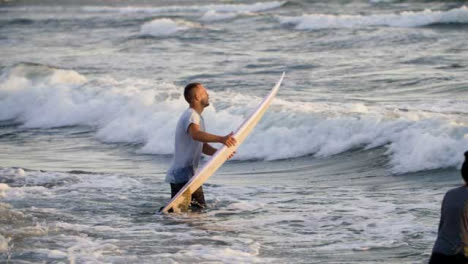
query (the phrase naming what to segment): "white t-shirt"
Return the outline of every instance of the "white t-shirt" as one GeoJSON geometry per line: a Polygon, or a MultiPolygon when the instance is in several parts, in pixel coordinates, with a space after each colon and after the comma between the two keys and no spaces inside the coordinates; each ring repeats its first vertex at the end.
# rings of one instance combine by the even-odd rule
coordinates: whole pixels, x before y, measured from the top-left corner
{"type": "Polygon", "coordinates": [[[188,108],[180,117],[176,127],[175,138],[175,150],[172,164],[169,169],[166,176],[166,182],[173,183],[180,183],[187,182],[194,174],[198,166],[202,151],[203,143],[198,141],[193,140],[188,131],[189,125],[193,123],[200,126],[200,130],[205,131],[205,127],[203,117],[197,113],[194,109],[188,108]]]}

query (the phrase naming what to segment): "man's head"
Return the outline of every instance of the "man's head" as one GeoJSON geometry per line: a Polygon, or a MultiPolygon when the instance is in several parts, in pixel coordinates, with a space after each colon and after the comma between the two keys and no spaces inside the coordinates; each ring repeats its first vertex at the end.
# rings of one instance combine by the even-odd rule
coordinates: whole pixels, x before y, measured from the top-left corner
{"type": "Polygon", "coordinates": [[[467,183],[468,185],[468,151],[464,153],[465,159],[465,160],[462,166],[461,171],[462,176],[466,184],[467,183]]]}
{"type": "Polygon", "coordinates": [[[207,92],[203,85],[199,83],[190,83],[185,87],[184,92],[184,97],[185,99],[189,104],[200,103],[201,106],[205,107],[209,106],[209,97],[207,92]]]}

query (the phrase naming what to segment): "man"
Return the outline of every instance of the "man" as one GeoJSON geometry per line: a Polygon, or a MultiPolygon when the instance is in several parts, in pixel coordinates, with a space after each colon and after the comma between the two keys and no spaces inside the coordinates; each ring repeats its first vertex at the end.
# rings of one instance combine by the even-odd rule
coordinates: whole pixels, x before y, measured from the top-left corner
{"type": "Polygon", "coordinates": [[[444,263],[448,263],[452,264],[461,263],[468,263],[468,150],[465,154],[465,160],[462,166],[461,173],[463,180],[464,178],[465,185],[449,190],[445,195],[442,204],[441,215],[437,239],[435,243],[429,264],[444,263]]]}
{"type": "MultiPolygon", "coordinates": [[[[184,96],[189,105],[189,107],[180,117],[176,127],[175,138],[175,151],[173,160],[170,168],[167,173],[166,182],[170,183],[171,189],[171,197],[174,197],[195,173],[198,167],[201,154],[212,155],[218,150],[207,143],[212,142],[218,142],[230,147],[234,146],[236,142],[232,132],[225,136],[219,136],[205,132],[204,118],[201,115],[203,111],[209,104],[209,96],[205,88],[199,83],[189,83],[184,90],[184,96]]],[[[192,194],[191,208],[200,209],[205,207],[205,201],[202,186],[192,194]]]]}

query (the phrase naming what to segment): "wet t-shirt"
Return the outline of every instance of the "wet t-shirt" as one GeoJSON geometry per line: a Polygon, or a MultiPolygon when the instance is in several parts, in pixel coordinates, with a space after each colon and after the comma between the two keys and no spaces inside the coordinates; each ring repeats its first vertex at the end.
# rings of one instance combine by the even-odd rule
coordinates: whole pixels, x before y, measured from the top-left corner
{"type": "Polygon", "coordinates": [[[189,125],[193,123],[199,125],[201,131],[205,131],[204,119],[192,108],[188,108],[181,116],[177,124],[175,134],[175,147],[174,158],[166,176],[166,182],[173,183],[183,183],[188,181],[194,174],[198,166],[202,151],[203,143],[198,141],[193,140],[188,131],[189,125]]]}
{"type": "Polygon", "coordinates": [[[440,253],[446,255],[463,255],[468,256],[468,188],[464,186],[447,191],[442,203],[441,216],[438,233],[438,236],[433,249],[433,252],[440,253]]]}

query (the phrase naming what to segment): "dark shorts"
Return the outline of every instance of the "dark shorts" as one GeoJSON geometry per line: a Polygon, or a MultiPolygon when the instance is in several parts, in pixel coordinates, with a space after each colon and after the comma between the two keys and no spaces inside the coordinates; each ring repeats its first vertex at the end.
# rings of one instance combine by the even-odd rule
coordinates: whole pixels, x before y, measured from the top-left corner
{"type": "MultiPolygon", "coordinates": [[[[204,208],[206,204],[205,201],[203,190],[202,186],[201,186],[192,194],[191,209],[200,209],[204,208]]],[[[187,182],[183,183],[179,183],[175,184],[171,183],[171,198],[173,198],[183,187],[186,183],[187,182]]]]}
{"type": "Polygon", "coordinates": [[[188,166],[182,168],[172,169],[169,173],[174,177],[171,180],[172,183],[180,184],[184,184],[189,181],[191,177],[195,174],[195,171],[193,166],[188,166]]]}
{"type": "Polygon", "coordinates": [[[467,264],[468,262],[468,258],[466,258],[462,255],[446,255],[439,253],[433,252],[430,259],[429,264],[467,264]]]}

